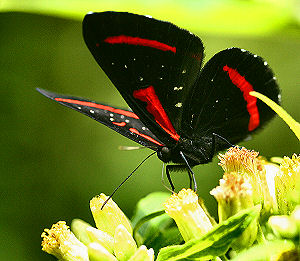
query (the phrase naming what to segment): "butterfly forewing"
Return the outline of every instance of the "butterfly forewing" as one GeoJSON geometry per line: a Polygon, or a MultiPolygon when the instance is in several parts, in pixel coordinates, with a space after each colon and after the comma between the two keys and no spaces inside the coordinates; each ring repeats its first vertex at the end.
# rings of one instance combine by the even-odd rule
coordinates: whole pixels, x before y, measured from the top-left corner
{"type": "Polygon", "coordinates": [[[156,150],[163,146],[162,142],[142,123],[137,115],[131,111],[118,108],[107,105],[78,97],[63,95],[55,93],[40,89],[37,90],[47,97],[63,105],[73,109],[80,112],[105,125],[126,137],[138,143],[143,146],[156,150]]]}
{"type": "Polygon", "coordinates": [[[182,116],[182,108],[189,92],[198,77],[203,57],[203,46],[201,40],[193,34],[170,23],[157,20],[148,17],[126,13],[105,12],[103,13],[91,13],[86,16],[83,23],[83,33],[86,44],[99,64],[122,95],[128,104],[154,134],[167,144],[176,143],[179,139],[182,116]]]}
{"type": "Polygon", "coordinates": [[[257,91],[267,96],[278,104],[280,98],[278,85],[274,76],[268,64],[260,57],[242,49],[236,48],[230,48],[217,53],[204,67],[201,72],[198,80],[184,108],[184,112],[187,116],[184,121],[182,127],[187,135],[195,139],[205,136],[210,136],[215,133],[234,143],[242,140],[254,131],[258,130],[269,120],[274,116],[274,113],[269,107],[259,100],[249,94],[251,90],[257,91]]]}

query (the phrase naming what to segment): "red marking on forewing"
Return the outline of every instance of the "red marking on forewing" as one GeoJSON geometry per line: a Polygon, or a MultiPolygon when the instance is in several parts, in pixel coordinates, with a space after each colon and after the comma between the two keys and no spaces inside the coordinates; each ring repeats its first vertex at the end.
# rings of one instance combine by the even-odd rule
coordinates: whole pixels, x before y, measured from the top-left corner
{"type": "Polygon", "coordinates": [[[117,122],[112,122],[113,124],[121,127],[123,127],[127,124],[124,122],[119,122],[121,123],[117,122]]]}
{"type": "Polygon", "coordinates": [[[133,128],[128,129],[133,133],[134,133],[154,143],[160,146],[165,146],[151,137],[147,135],[140,133],[137,129],[133,128]]]}
{"type": "Polygon", "coordinates": [[[99,109],[105,110],[132,118],[139,119],[139,117],[135,114],[132,112],[114,108],[109,106],[98,104],[92,102],[88,102],[84,101],[70,99],[58,98],[54,98],[55,101],[70,103],[78,105],[86,106],[99,109]]]}
{"type": "Polygon", "coordinates": [[[144,89],[134,90],[133,95],[135,98],[147,103],[146,110],[154,116],[155,120],[164,130],[166,132],[174,139],[178,141],[180,137],[175,130],[170,120],[162,106],[157,96],[153,87],[154,86],[150,86],[144,89]]]}
{"type": "Polygon", "coordinates": [[[176,47],[171,46],[160,42],[155,40],[146,39],[142,38],[129,36],[124,35],[120,35],[118,36],[112,36],[105,39],[104,42],[106,42],[112,44],[120,44],[137,45],[150,47],[164,51],[170,51],[174,53],[176,53],[176,47]]]}
{"type": "Polygon", "coordinates": [[[248,126],[248,131],[252,131],[258,127],[260,123],[260,118],[259,113],[256,102],[257,102],[257,98],[253,96],[250,95],[249,92],[254,91],[253,87],[245,78],[245,77],[240,75],[237,70],[236,70],[225,65],[222,69],[227,72],[233,84],[237,86],[242,92],[244,98],[247,103],[247,110],[250,116],[250,118],[248,126]]]}

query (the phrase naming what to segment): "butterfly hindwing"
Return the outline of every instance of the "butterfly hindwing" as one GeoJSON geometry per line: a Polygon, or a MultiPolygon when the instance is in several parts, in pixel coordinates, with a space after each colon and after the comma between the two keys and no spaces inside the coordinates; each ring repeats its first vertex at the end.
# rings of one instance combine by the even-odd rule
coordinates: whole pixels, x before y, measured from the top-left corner
{"type": "Polygon", "coordinates": [[[280,92],[275,78],[272,71],[266,62],[260,57],[242,49],[236,48],[232,48],[221,51],[212,57],[204,67],[201,72],[198,81],[193,90],[184,108],[184,112],[187,117],[182,126],[185,130],[185,134],[197,139],[204,136],[210,136],[215,133],[225,138],[230,142],[235,143],[244,139],[254,131],[260,129],[269,120],[274,116],[274,113],[269,107],[259,100],[249,94],[250,91],[257,91],[267,96],[278,104],[280,101],[280,92]]]}
{"type": "Polygon", "coordinates": [[[86,44],[98,63],[122,95],[128,104],[154,134],[167,144],[176,143],[179,138],[182,118],[182,106],[197,78],[201,67],[203,55],[203,46],[201,40],[196,36],[168,22],[161,21],[144,16],[127,13],[109,12],[87,14],[83,22],[83,33],[86,44]]]}
{"type": "Polygon", "coordinates": [[[144,125],[136,114],[131,111],[122,109],[99,103],[89,100],[77,97],[63,95],[51,92],[41,89],[37,89],[40,93],[53,100],[63,105],[73,109],[80,112],[105,125],[126,137],[138,143],[143,146],[156,150],[163,145],[161,141],[146,127],[144,125]]]}

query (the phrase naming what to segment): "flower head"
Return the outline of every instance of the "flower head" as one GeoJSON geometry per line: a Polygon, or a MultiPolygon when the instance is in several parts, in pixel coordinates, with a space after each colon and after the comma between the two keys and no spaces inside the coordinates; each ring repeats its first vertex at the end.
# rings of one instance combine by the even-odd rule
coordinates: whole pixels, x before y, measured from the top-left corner
{"type": "Polygon", "coordinates": [[[290,194],[296,187],[297,182],[300,178],[300,154],[298,157],[295,153],[292,158],[284,157],[282,162],[280,166],[280,170],[275,178],[276,196],[278,206],[278,210],[280,214],[289,214],[294,210],[296,203],[291,200],[290,194]]]}
{"type": "MultiPolygon", "coordinates": [[[[254,206],[252,195],[252,187],[247,178],[235,173],[226,174],[226,173],[220,181],[220,185],[212,190],[210,194],[214,196],[218,202],[218,208],[219,222],[225,221],[230,217],[236,214],[240,211],[254,206]]],[[[239,238],[232,246],[234,250],[241,249],[251,246],[256,238],[257,234],[257,222],[255,219],[248,227],[239,238]]]]}
{"type": "Polygon", "coordinates": [[[60,221],[52,225],[51,229],[45,229],[41,236],[43,238],[42,245],[42,250],[57,257],[59,260],[70,261],[89,261],[87,247],[76,238],[64,221],[60,221]]]}
{"type": "Polygon", "coordinates": [[[165,210],[168,215],[174,219],[183,238],[187,241],[193,238],[199,237],[207,232],[212,229],[212,225],[204,210],[201,207],[198,202],[198,197],[196,193],[190,189],[183,189],[177,194],[173,194],[164,204],[165,210]]]}
{"type": "Polygon", "coordinates": [[[227,150],[226,154],[219,154],[220,163],[219,164],[227,174],[230,173],[235,173],[235,175],[240,175],[246,178],[247,182],[251,183],[252,189],[252,195],[254,204],[258,204],[263,203],[264,210],[269,212],[273,207],[273,201],[268,185],[266,175],[266,170],[264,166],[265,162],[262,158],[258,157],[258,152],[247,150],[246,148],[232,147],[227,150]]]}
{"type": "Polygon", "coordinates": [[[102,207],[104,203],[108,198],[107,196],[102,193],[101,195],[93,198],[90,202],[90,208],[94,218],[96,225],[96,227],[104,232],[108,233],[109,235],[114,236],[116,228],[121,224],[125,227],[130,234],[132,234],[132,228],[130,222],[127,218],[123,212],[118,206],[112,199],[109,200],[103,208],[102,207]]]}

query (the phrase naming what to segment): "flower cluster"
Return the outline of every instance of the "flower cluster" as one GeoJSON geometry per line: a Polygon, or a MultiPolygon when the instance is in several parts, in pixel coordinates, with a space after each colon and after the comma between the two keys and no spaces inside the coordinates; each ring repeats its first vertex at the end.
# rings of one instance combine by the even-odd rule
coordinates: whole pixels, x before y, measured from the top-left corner
{"type": "Polygon", "coordinates": [[[42,234],[42,249],[48,253],[53,255],[63,261],[87,261],[91,260],[96,261],[115,261],[119,260],[142,261],[150,261],[154,260],[154,252],[152,248],[148,249],[142,244],[139,248],[132,236],[132,228],[130,222],[115,202],[110,199],[102,210],[103,204],[107,198],[104,194],[93,198],[90,202],[90,206],[97,228],[93,227],[81,220],[77,219],[73,221],[71,227],[74,235],[64,221],[60,221],[53,225],[51,229],[46,229],[42,234]]]}

